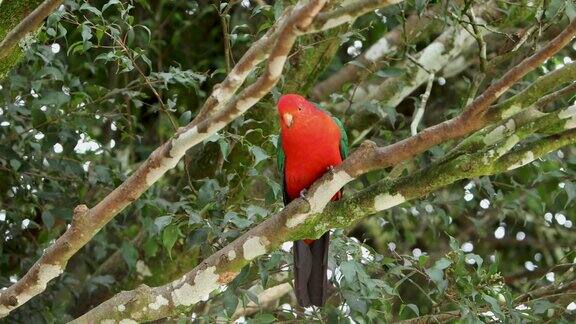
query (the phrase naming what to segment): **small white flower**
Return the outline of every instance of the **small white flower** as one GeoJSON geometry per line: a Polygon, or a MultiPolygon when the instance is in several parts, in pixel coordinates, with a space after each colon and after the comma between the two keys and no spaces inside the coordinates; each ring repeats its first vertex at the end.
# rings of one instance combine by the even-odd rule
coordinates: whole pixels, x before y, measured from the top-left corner
{"type": "Polygon", "coordinates": [[[480,207],[484,209],[488,209],[490,206],[490,201],[487,199],[482,199],[480,203],[480,207]]]}
{"type": "Polygon", "coordinates": [[[461,249],[463,252],[469,253],[467,252],[472,252],[474,248],[473,244],[470,242],[464,242],[466,243],[462,244],[461,249]]]}
{"type": "Polygon", "coordinates": [[[527,270],[530,271],[534,271],[537,267],[532,261],[526,261],[524,265],[527,270]]]}
{"type": "Polygon", "coordinates": [[[519,231],[516,235],[516,240],[521,241],[525,239],[526,235],[523,231],[519,231]]]}
{"type": "Polygon", "coordinates": [[[464,200],[466,201],[470,201],[473,200],[474,196],[471,192],[467,191],[466,191],[464,196],[464,200]]]}
{"type": "Polygon", "coordinates": [[[55,153],[62,153],[63,151],[63,147],[60,143],[56,143],[55,145],[54,143],[53,149],[55,153]]]}
{"type": "Polygon", "coordinates": [[[547,222],[552,222],[553,217],[552,213],[548,212],[544,214],[544,217],[547,222]]]}
{"type": "Polygon", "coordinates": [[[540,262],[541,261],[543,256],[542,254],[538,252],[538,254],[537,252],[534,256],[534,260],[537,262],[540,262]]]}
{"type": "Polygon", "coordinates": [[[446,79],[444,77],[440,77],[437,79],[437,83],[441,86],[445,85],[446,83],[446,79]]]}
{"type": "Polygon", "coordinates": [[[61,48],[59,44],[58,43],[54,43],[50,46],[52,53],[56,54],[60,52],[61,48]]]}
{"type": "Polygon", "coordinates": [[[515,308],[515,309],[521,311],[528,310],[531,308],[529,307],[524,304],[521,304],[516,307],[515,308]]]}
{"type": "Polygon", "coordinates": [[[571,302],[571,303],[567,305],[566,309],[569,311],[575,311],[576,309],[576,304],[575,302],[571,302]]]}
{"type": "Polygon", "coordinates": [[[393,242],[389,242],[388,245],[388,249],[393,252],[396,250],[396,244],[393,242]]]}
{"type": "Polygon", "coordinates": [[[494,235],[496,239],[502,239],[505,235],[505,230],[504,226],[500,226],[495,230],[494,235]]]}
{"type": "Polygon", "coordinates": [[[564,182],[560,182],[558,185],[559,188],[564,189],[565,187],[565,183],[564,182]]]}
{"type": "Polygon", "coordinates": [[[412,253],[414,257],[415,258],[419,258],[422,254],[422,253],[421,249],[417,248],[413,249],[412,253]]]}
{"type": "Polygon", "coordinates": [[[285,242],[281,245],[281,249],[286,252],[290,252],[293,246],[293,242],[291,241],[286,241],[288,242],[285,242]]]}
{"type": "Polygon", "coordinates": [[[548,272],[546,275],[546,279],[551,282],[554,282],[555,280],[555,273],[553,272],[548,272]]]}
{"type": "Polygon", "coordinates": [[[475,187],[475,183],[472,181],[471,181],[463,188],[466,190],[470,190],[475,187]]]}
{"type": "Polygon", "coordinates": [[[554,216],[554,217],[556,221],[559,225],[564,225],[567,219],[566,220],[566,216],[560,213],[556,213],[554,216]]]}

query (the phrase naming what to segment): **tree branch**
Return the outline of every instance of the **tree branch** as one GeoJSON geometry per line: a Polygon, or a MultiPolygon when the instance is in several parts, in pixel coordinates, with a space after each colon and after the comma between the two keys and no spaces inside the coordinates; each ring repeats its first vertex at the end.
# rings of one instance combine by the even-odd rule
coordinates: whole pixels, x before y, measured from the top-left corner
{"type": "Polygon", "coordinates": [[[353,22],[356,18],[374,10],[383,7],[388,6],[402,2],[402,0],[358,0],[346,6],[324,13],[320,13],[311,26],[310,32],[318,32],[330,29],[343,24],[353,22]]]}
{"type": "Polygon", "coordinates": [[[291,292],[293,288],[291,283],[282,283],[282,284],[275,286],[269,288],[261,292],[258,296],[258,303],[253,302],[249,302],[245,307],[239,305],[239,307],[234,313],[231,317],[231,322],[233,322],[240,317],[253,315],[263,308],[267,308],[271,306],[278,300],[287,294],[291,292]]]}
{"type": "Polygon", "coordinates": [[[18,43],[20,39],[24,38],[26,34],[37,28],[49,14],[55,10],[62,2],[62,0],[46,0],[41,4],[8,33],[0,43],[0,60],[1,60],[8,56],[14,46],[18,43]]]}
{"type": "MultiPolygon", "coordinates": [[[[373,144],[366,142],[339,166],[315,182],[309,189],[307,197],[294,200],[279,213],[255,227],[207,259],[180,279],[160,287],[141,289],[140,293],[128,292],[107,301],[81,317],[77,321],[92,321],[110,318],[123,319],[127,316],[115,308],[119,301],[125,294],[131,294],[130,302],[123,305],[138,320],[149,320],[184,311],[199,301],[207,299],[211,292],[234,279],[242,267],[255,258],[275,248],[285,241],[316,237],[331,227],[337,227],[340,223],[328,223],[318,218],[333,195],[347,183],[364,173],[389,166],[410,158],[437,144],[462,137],[488,125],[492,120],[486,117],[486,112],[491,104],[516,82],[570,42],[576,33],[576,19],[561,33],[539,51],[519,64],[492,85],[472,103],[461,115],[437,125],[426,129],[416,135],[386,147],[378,148],[373,144]],[[162,300],[162,311],[148,306],[162,300]]],[[[483,167],[476,172],[500,172],[532,161],[534,157],[542,155],[546,149],[556,149],[573,141],[576,135],[573,130],[559,137],[551,137],[549,141],[543,141],[546,145],[504,155],[490,168],[483,167]]],[[[382,190],[369,205],[349,211],[348,215],[357,215],[364,210],[383,210],[406,201],[405,195],[382,190]]],[[[443,176],[439,184],[445,185],[448,178],[443,176]]],[[[347,199],[330,206],[342,206],[347,199]]],[[[343,216],[338,221],[348,223],[343,216]]],[[[471,162],[476,163],[481,160],[474,158],[471,162]]],[[[419,185],[420,190],[425,190],[425,186],[419,185]]],[[[464,171],[471,170],[468,166],[464,171]]]]}
{"type": "MultiPolygon", "coordinates": [[[[241,268],[257,257],[276,248],[284,242],[305,237],[317,237],[329,229],[346,227],[369,214],[388,209],[405,201],[424,196],[439,188],[465,178],[501,173],[517,167],[526,161],[526,156],[530,151],[534,159],[567,145],[576,143],[576,131],[572,130],[558,135],[554,135],[507,154],[500,158],[493,156],[488,160],[484,158],[489,154],[489,149],[456,159],[448,163],[439,163],[427,169],[394,181],[385,179],[352,196],[331,204],[322,212],[311,213],[305,201],[300,199],[290,204],[280,212],[247,232],[230,244],[214,254],[181,278],[165,285],[156,288],[142,287],[136,290],[121,293],[95,308],[75,322],[89,322],[110,319],[118,320],[132,318],[140,321],[154,319],[183,312],[197,302],[208,298],[209,293],[228,283],[240,272],[241,268]],[[308,213],[306,220],[296,225],[290,222],[303,213],[308,213]],[[142,316],[143,312],[150,317],[151,310],[156,308],[159,303],[162,311],[151,318],[142,316]],[[118,311],[119,304],[124,311],[118,311]]],[[[368,144],[358,149],[364,152],[375,149],[368,144]]],[[[308,197],[313,206],[319,197],[308,197]]],[[[323,179],[329,183],[335,180],[323,179]]]]}
{"type": "Polygon", "coordinates": [[[416,41],[436,32],[439,26],[435,21],[427,16],[421,17],[417,15],[411,15],[406,19],[406,23],[397,27],[378,40],[359,56],[354,58],[353,62],[357,62],[363,67],[353,64],[347,63],[338,71],[316,85],[311,91],[311,95],[318,100],[324,99],[331,94],[337,91],[346,83],[361,79],[363,76],[373,72],[383,64],[383,58],[387,55],[407,46],[401,42],[403,34],[406,34],[412,41],[416,41]]]}
{"type": "Polygon", "coordinates": [[[373,99],[378,101],[382,106],[395,107],[415,90],[427,81],[429,75],[428,71],[437,72],[441,70],[450,63],[463,52],[470,48],[475,44],[475,38],[462,27],[450,27],[424,49],[419,53],[415,63],[411,62],[408,58],[398,65],[403,71],[402,75],[388,78],[380,84],[376,86],[364,84],[360,85],[356,90],[350,100],[352,102],[351,107],[347,101],[333,106],[333,111],[342,112],[346,110],[350,107],[351,112],[360,109],[373,99]]]}

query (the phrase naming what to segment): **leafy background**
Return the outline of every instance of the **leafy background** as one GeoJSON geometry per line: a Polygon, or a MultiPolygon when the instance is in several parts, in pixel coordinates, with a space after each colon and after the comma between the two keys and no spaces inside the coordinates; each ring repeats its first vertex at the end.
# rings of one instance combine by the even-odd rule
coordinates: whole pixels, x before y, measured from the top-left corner
{"type": "MultiPolygon", "coordinates": [[[[90,1],[68,1],[50,16],[42,29],[19,44],[26,50],[22,62],[0,84],[0,229],[4,234],[0,244],[0,286],[8,286],[20,277],[71,222],[71,212],[78,203],[93,206],[128,176],[159,145],[192,119],[214,85],[219,83],[252,42],[271,26],[290,1],[224,2],[176,0],[90,1]]],[[[566,302],[556,304],[542,297],[525,306],[514,301],[522,293],[574,278],[575,246],[576,151],[571,146],[507,174],[461,181],[423,198],[366,218],[350,228],[334,230],[330,258],[331,296],[325,309],[300,309],[290,294],[255,315],[238,320],[261,323],[296,319],[366,323],[407,319],[453,307],[461,310],[463,321],[574,321],[573,293],[565,295],[566,302]]],[[[279,94],[290,92],[308,93],[314,84],[353,60],[356,55],[413,13],[422,13],[427,5],[439,8],[434,15],[444,29],[457,23],[464,2],[415,0],[361,17],[352,27],[300,39],[278,86],[250,111],[188,154],[183,161],[110,223],[70,261],[64,274],[53,281],[45,292],[11,314],[6,322],[63,322],[78,316],[117,292],[144,284],[156,286],[174,279],[282,207],[274,156],[278,125],[274,106],[279,94]]],[[[228,321],[238,306],[256,300],[259,291],[290,280],[290,244],[252,263],[229,285],[179,320],[228,321]]],[[[488,43],[490,55],[526,27],[540,26],[542,31],[529,38],[523,49],[528,53],[574,16],[574,5],[569,1],[497,1],[506,17],[488,43]]],[[[371,101],[363,115],[342,114],[354,146],[366,138],[385,145],[410,136],[409,121],[422,89],[396,107],[387,107],[371,101]]],[[[478,61],[454,78],[437,75],[423,124],[432,125],[456,114],[465,103],[478,61]]],[[[405,40],[405,48],[389,57],[389,63],[372,76],[374,83],[406,72],[393,63],[424,48],[440,31],[430,31],[429,35],[405,40]]],[[[540,75],[570,62],[576,51],[576,45],[566,49],[529,76],[511,94],[520,90],[540,75]]],[[[408,170],[424,167],[443,156],[451,145],[439,146],[407,164],[408,170]]],[[[345,189],[350,194],[389,174],[388,169],[365,175],[345,189]]],[[[325,104],[325,108],[348,99],[354,84],[348,84],[325,104]]],[[[518,62],[513,56],[495,69],[496,77],[518,62]]]]}

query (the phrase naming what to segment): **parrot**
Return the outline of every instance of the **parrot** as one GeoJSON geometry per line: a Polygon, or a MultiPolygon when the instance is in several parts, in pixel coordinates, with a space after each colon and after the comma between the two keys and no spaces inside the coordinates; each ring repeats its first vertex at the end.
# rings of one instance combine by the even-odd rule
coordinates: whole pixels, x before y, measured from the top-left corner
{"type": "MultiPolygon", "coordinates": [[[[305,198],[306,190],[318,179],[338,165],[348,156],[348,139],[342,122],[337,118],[331,116],[303,97],[297,94],[285,94],[279,98],[277,106],[280,119],[280,132],[277,145],[277,162],[279,174],[282,178],[283,197],[285,206],[293,200],[300,197],[305,198]]],[[[325,304],[328,285],[327,273],[330,232],[326,232],[318,240],[308,239],[299,240],[293,243],[294,268],[294,288],[298,303],[303,307],[316,306],[321,307],[325,304]]],[[[331,198],[336,201],[342,197],[342,189],[331,198]]]]}

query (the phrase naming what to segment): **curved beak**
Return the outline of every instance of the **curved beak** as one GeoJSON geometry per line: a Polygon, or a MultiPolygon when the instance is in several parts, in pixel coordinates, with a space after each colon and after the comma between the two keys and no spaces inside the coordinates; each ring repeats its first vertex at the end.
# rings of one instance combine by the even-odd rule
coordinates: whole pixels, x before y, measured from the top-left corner
{"type": "Polygon", "coordinates": [[[291,114],[287,113],[284,113],[282,117],[283,121],[287,127],[291,127],[291,126],[293,122],[293,116],[291,114]]]}

